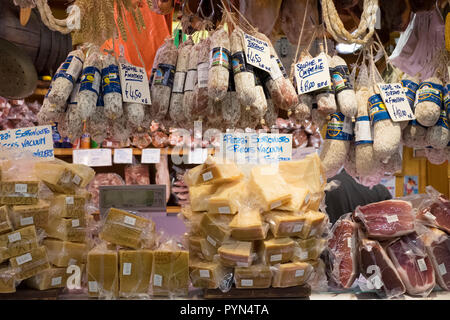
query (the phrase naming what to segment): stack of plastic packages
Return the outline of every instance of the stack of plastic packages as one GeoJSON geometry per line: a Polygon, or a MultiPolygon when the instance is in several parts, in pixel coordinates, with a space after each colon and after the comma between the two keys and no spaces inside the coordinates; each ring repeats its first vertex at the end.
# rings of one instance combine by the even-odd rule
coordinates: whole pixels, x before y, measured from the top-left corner
{"type": "Polygon", "coordinates": [[[262,165],[241,165],[221,159],[208,158],[205,163],[187,171],[184,181],[189,187],[190,205],[184,207],[181,214],[188,227],[186,238],[189,247],[190,261],[190,278],[194,287],[227,290],[234,284],[238,289],[262,289],[272,287],[290,287],[299,286],[309,283],[313,289],[326,286],[325,267],[319,257],[326,245],[326,240],[321,236],[326,232],[328,225],[328,216],[318,210],[323,199],[325,183],[323,172],[318,155],[314,153],[301,160],[262,165]]]}

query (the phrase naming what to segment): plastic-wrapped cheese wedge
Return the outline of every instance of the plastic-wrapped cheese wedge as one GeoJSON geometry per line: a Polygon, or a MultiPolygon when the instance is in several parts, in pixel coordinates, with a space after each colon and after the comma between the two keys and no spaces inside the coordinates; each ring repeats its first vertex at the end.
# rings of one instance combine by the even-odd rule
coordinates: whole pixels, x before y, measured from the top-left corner
{"type": "Polygon", "coordinates": [[[118,296],[119,284],[119,279],[118,275],[119,271],[119,260],[117,251],[107,249],[106,245],[100,245],[89,251],[87,258],[88,291],[89,296],[94,297],[103,297],[110,298],[118,296]]]}
{"type": "MultiPolygon", "coordinates": [[[[67,279],[71,275],[67,273],[67,268],[56,268],[52,267],[37,274],[31,278],[25,280],[25,283],[28,287],[39,290],[45,290],[57,288],[65,288],[67,283],[67,279]]],[[[84,269],[84,265],[80,265],[81,273],[84,269]]]]}
{"type": "Polygon", "coordinates": [[[320,255],[325,248],[327,244],[326,239],[322,238],[312,237],[307,239],[295,239],[296,245],[294,252],[294,258],[293,256],[294,261],[303,261],[314,260],[318,259],[320,255]]]}
{"type": "Polygon", "coordinates": [[[9,217],[8,212],[7,206],[4,206],[0,207],[0,234],[6,233],[11,231],[12,229],[12,225],[9,217]]]}
{"type": "Polygon", "coordinates": [[[239,208],[242,204],[241,198],[242,199],[244,198],[247,191],[247,183],[244,181],[237,181],[229,183],[221,184],[217,189],[215,193],[210,196],[207,201],[207,209],[208,213],[227,214],[234,214],[238,212],[239,208]]]}
{"type": "Polygon", "coordinates": [[[155,242],[155,236],[154,234],[155,226],[153,221],[144,218],[119,209],[111,208],[109,211],[102,229],[99,235],[100,239],[110,242],[114,244],[135,249],[148,248],[152,248],[155,242]]]}
{"type": "Polygon", "coordinates": [[[295,243],[291,238],[275,238],[259,242],[258,252],[263,264],[269,265],[273,265],[282,263],[289,262],[293,256],[294,253],[295,243]]]}
{"type": "Polygon", "coordinates": [[[46,269],[51,268],[48,259],[45,247],[41,246],[33,249],[29,252],[19,256],[10,259],[10,264],[16,273],[14,278],[17,280],[23,280],[31,277],[46,269]]]}
{"type": "Polygon", "coordinates": [[[299,214],[305,218],[305,224],[299,237],[304,239],[315,236],[320,236],[323,231],[328,220],[327,215],[321,212],[311,210],[304,213],[299,214]]]}
{"type": "Polygon", "coordinates": [[[219,255],[221,264],[228,267],[237,267],[235,266],[247,267],[251,265],[254,259],[253,248],[253,243],[245,241],[234,241],[232,242],[228,242],[222,245],[218,250],[219,255]]]}
{"type": "Polygon", "coordinates": [[[50,237],[65,241],[76,242],[85,242],[87,234],[86,223],[86,219],[74,219],[56,218],[52,218],[49,222],[45,230],[50,237]]]}
{"type": "Polygon", "coordinates": [[[232,216],[222,215],[204,214],[200,222],[200,227],[206,235],[206,239],[210,244],[216,248],[220,247],[222,243],[223,243],[228,239],[230,235],[230,231],[229,224],[231,222],[232,216]]]}
{"type": "Polygon", "coordinates": [[[214,256],[217,252],[217,249],[206,240],[206,237],[198,236],[194,236],[190,235],[188,238],[189,250],[190,256],[193,257],[197,257],[203,260],[209,261],[213,261],[214,256]]]}
{"type": "Polygon", "coordinates": [[[154,252],[153,269],[151,282],[152,292],[154,296],[184,296],[188,294],[189,276],[189,255],[188,251],[180,250],[182,251],[176,251],[156,250],[154,252]]]}
{"type": "Polygon", "coordinates": [[[193,286],[195,287],[202,288],[217,289],[227,274],[231,274],[233,270],[223,267],[219,262],[205,262],[198,260],[190,261],[189,268],[190,278],[193,286]]]}
{"type": "Polygon", "coordinates": [[[249,267],[236,267],[234,271],[234,280],[236,288],[245,289],[255,289],[270,288],[272,281],[272,273],[269,266],[260,264],[258,265],[253,265],[249,267]]]}
{"type": "Polygon", "coordinates": [[[84,243],[79,243],[64,241],[53,239],[44,239],[42,244],[46,247],[49,260],[51,264],[60,267],[66,267],[70,265],[76,264],[77,265],[86,263],[86,258],[88,251],[88,246],[84,243]]]}
{"type": "Polygon", "coordinates": [[[268,211],[277,208],[290,201],[292,197],[288,185],[280,175],[276,169],[276,168],[270,165],[260,166],[252,168],[248,186],[251,191],[251,196],[254,196],[253,199],[255,205],[259,205],[263,211],[268,211]]]}
{"type": "Polygon", "coordinates": [[[269,229],[269,225],[262,221],[260,212],[258,210],[247,208],[242,208],[234,217],[229,226],[231,230],[231,237],[236,240],[242,240],[246,241],[257,240],[262,240],[267,237],[267,233],[269,229]]]}
{"type": "Polygon", "coordinates": [[[313,267],[309,264],[305,262],[294,262],[292,263],[279,264],[271,268],[273,271],[273,279],[272,286],[276,288],[281,288],[297,286],[302,285],[308,280],[313,271],[313,267]]]}
{"type": "Polygon", "coordinates": [[[30,251],[38,247],[38,241],[35,226],[30,226],[25,228],[5,234],[0,237],[0,253],[5,247],[7,252],[4,252],[3,258],[9,258],[18,256],[30,251]]]}
{"type": "Polygon", "coordinates": [[[306,217],[304,215],[296,214],[289,212],[274,210],[265,214],[265,219],[269,224],[272,234],[277,238],[282,237],[299,236],[301,235],[306,221],[306,217]]]}
{"type": "Polygon", "coordinates": [[[138,296],[144,294],[148,294],[151,277],[153,258],[153,251],[149,250],[120,250],[119,253],[120,266],[119,271],[119,285],[120,283],[119,292],[120,296],[125,297],[129,297],[138,296]]]}
{"type": "Polygon", "coordinates": [[[197,186],[193,186],[189,188],[189,192],[190,206],[192,211],[207,211],[208,207],[208,198],[215,193],[216,189],[217,189],[217,185],[208,185],[205,184],[197,186]]]}
{"type": "Polygon", "coordinates": [[[198,180],[200,179],[201,172],[205,169],[206,165],[205,164],[201,164],[197,166],[188,170],[184,176],[184,182],[185,182],[187,186],[192,187],[196,185],[198,180]]]}
{"type": "Polygon", "coordinates": [[[310,198],[309,192],[307,188],[297,187],[293,185],[289,186],[291,193],[291,200],[285,204],[277,208],[277,210],[289,211],[298,212],[304,210],[304,209],[309,202],[310,198]]]}
{"type": "Polygon", "coordinates": [[[14,270],[8,267],[4,267],[6,268],[0,268],[0,293],[12,293],[16,292],[15,283],[14,270]]]}
{"type": "Polygon", "coordinates": [[[35,180],[9,180],[7,181],[3,180],[0,184],[0,204],[11,205],[28,205],[35,204],[39,201],[38,197],[39,187],[39,181],[35,180]]]}
{"type": "Polygon", "coordinates": [[[209,163],[207,162],[204,168],[200,172],[197,178],[196,185],[205,183],[208,184],[213,184],[231,182],[239,180],[243,177],[243,173],[240,170],[235,163],[231,162],[221,163],[217,163],[212,160],[209,163]]]}
{"type": "Polygon", "coordinates": [[[201,236],[205,235],[200,225],[200,221],[201,221],[206,212],[202,212],[194,211],[191,210],[190,206],[185,206],[187,207],[182,207],[179,217],[184,221],[186,226],[187,232],[191,235],[201,236]]]}
{"type": "Polygon", "coordinates": [[[31,205],[16,205],[11,207],[10,214],[11,220],[15,229],[23,228],[30,225],[34,225],[38,228],[44,229],[47,227],[49,219],[48,220],[49,210],[49,203],[43,200],[39,200],[39,202],[35,204],[31,205]]]}
{"type": "Polygon", "coordinates": [[[87,195],[71,195],[59,194],[54,197],[51,202],[50,207],[50,215],[59,217],[64,218],[80,218],[84,216],[86,212],[85,205],[86,207],[86,199],[87,195]]]}

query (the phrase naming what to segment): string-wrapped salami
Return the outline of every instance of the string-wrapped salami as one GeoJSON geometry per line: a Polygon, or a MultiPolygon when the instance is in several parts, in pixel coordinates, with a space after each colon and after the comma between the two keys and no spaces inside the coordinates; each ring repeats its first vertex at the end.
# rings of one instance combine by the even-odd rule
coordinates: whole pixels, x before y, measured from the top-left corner
{"type": "Polygon", "coordinates": [[[221,102],[222,108],[221,106],[222,117],[226,125],[230,127],[235,127],[239,120],[241,115],[241,106],[238,99],[236,91],[234,82],[234,78],[231,69],[230,71],[228,91],[226,97],[221,102]]]}
{"type": "Polygon", "coordinates": [[[415,114],[417,122],[426,127],[430,127],[435,125],[439,119],[441,112],[443,100],[443,92],[444,88],[442,83],[440,79],[436,77],[432,77],[420,83],[419,87],[416,93],[415,114]]]}
{"type": "MultiPolygon", "coordinates": [[[[298,89],[298,85],[294,76],[294,82],[297,89],[298,96],[298,100],[297,104],[294,109],[293,117],[299,122],[301,122],[307,118],[311,117],[311,113],[313,101],[313,97],[310,93],[301,94],[298,89]]],[[[299,64],[306,60],[313,58],[308,52],[304,51],[300,55],[298,62],[299,64]]]]}
{"type": "Polygon", "coordinates": [[[258,72],[262,70],[257,70],[255,73],[255,89],[256,99],[253,104],[250,105],[250,109],[248,110],[256,117],[260,117],[258,118],[262,119],[267,110],[267,102],[264,88],[261,79],[260,74],[263,72],[258,72]]]}
{"type": "Polygon", "coordinates": [[[186,77],[184,89],[184,96],[183,100],[184,110],[184,115],[185,119],[189,122],[193,119],[192,115],[196,101],[196,91],[194,90],[198,80],[197,71],[197,65],[201,41],[193,46],[190,52],[189,57],[188,71],[186,77]]]}
{"type": "Polygon", "coordinates": [[[447,145],[449,141],[449,132],[448,121],[446,111],[442,108],[441,113],[438,122],[434,126],[427,128],[426,141],[428,146],[430,146],[436,149],[444,149],[447,145]]]}
{"type": "Polygon", "coordinates": [[[119,70],[115,57],[109,54],[104,56],[103,57],[102,82],[102,89],[104,105],[104,115],[109,119],[114,120],[122,116],[123,112],[123,104],[119,70]]]}
{"type": "Polygon", "coordinates": [[[210,38],[211,39],[210,46],[210,59],[208,79],[208,96],[216,102],[223,100],[228,92],[229,76],[229,70],[231,67],[231,52],[230,54],[231,47],[228,33],[222,26],[212,34],[210,38]]]}
{"type": "Polygon", "coordinates": [[[192,114],[194,120],[205,119],[213,112],[211,103],[209,103],[208,96],[208,87],[209,65],[209,52],[211,40],[210,38],[205,38],[199,45],[199,52],[197,64],[197,83],[194,90],[195,92],[195,98],[196,98],[192,114]]]}
{"type": "Polygon", "coordinates": [[[126,117],[130,126],[133,128],[139,128],[142,124],[144,120],[145,114],[146,105],[138,103],[133,103],[125,102],[123,105],[123,110],[126,117]]]}
{"type": "Polygon", "coordinates": [[[87,122],[88,131],[91,136],[92,140],[96,141],[99,145],[105,140],[107,136],[107,132],[105,124],[106,120],[104,99],[102,90],[98,97],[95,110],[87,122]]]}
{"type": "MultiPolygon", "coordinates": [[[[411,120],[403,130],[402,135],[404,144],[408,147],[426,147],[426,128],[419,124],[416,120],[411,120]]],[[[405,88],[407,98],[412,111],[415,112],[415,107],[416,93],[419,86],[419,79],[415,77],[410,77],[406,73],[401,81],[403,88],[405,88]]]]}
{"type": "Polygon", "coordinates": [[[81,77],[81,83],[80,90],[78,94],[78,102],[77,109],[82,120],[86,120],[94,113],[100,89],[101,81],[101,76],[102,62],[100,53],[97,50],[93,49],[87,57],[83,66],[83,69],[81,77]]]}
{"type": "MultiPolygon", "coordinates": [[[[332,81],[328,87],[322,88],[316,91],[316,99],[319,113],[326,115],[336,112],[337,108],[336,102],[336,98],[334,92],[335,91],[332,81]]],[[[333,73],[334,63],[332,58],[326,53],[326,58],[327,58],[330,71],[330,79],[333,73]]]]}
{"type": "Polygon", "coordinates": [[[354,117],[357,113],[358,109],[355,94],[352,83],[350,81],[350,74],[345,60],[338,56],[339,55],[334,55],[331,62],[333,66],[332,75],[332,79],[335,90],[336,98],[339,108],[343,114],[347,117],[354,117]]]}

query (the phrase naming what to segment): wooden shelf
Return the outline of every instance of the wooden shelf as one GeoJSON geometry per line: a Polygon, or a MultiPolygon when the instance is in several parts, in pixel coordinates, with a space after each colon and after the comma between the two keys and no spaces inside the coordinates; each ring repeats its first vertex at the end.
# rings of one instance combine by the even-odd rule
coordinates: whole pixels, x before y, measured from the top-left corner
{"type": "MultiPolygon", "coordinates": [[[[72,156],[73,154],[73,149],[71,148],[55,148],[54,151],[54,155],[57,156],[72,156]]],[[[173,148],[164,148],[159,150],[161,150],[161,155],[170,155],[175,154],[173,148]]],[[[132,148],[133,150],[133,155],[142,155],[142,150],[137,148],[132,148]]],[[[212,148],[209,152],[209,154],[213,154],[214,152],[212,148]]],[[[90,149],[76,149],[79,150],[92,150],[90,149]]],[[[111,149],[112,154],[114,154],[114,149],[111,149]]]]}

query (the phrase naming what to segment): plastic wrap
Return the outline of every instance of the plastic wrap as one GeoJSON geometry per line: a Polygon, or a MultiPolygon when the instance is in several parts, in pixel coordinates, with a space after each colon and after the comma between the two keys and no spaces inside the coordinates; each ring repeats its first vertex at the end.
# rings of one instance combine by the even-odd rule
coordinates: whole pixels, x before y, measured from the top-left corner
{"type": "Polygon", "coordinates": [[[297,286],[302,285],[308,281],[313,272],[313,267],[309,263],[303,262],[293,262],[291,263],[278,264],[270,268],[272,269],[273,275],[273,279],[272,286],[276,288],[283,288],[297,286]]]}
{"type": "Polygon", "coordinates": [[[88,291],[89,297],[97,297],[109,299],[118,297],[119,285],[119,256],[117,251],[109,249],[105,243],[102,243],[88,252],[87,259],[88,291]]]}
{"type": "Polygon", "coordinates": [[[188,235],[188,244],[190,256],[204,260],[209,261],[213,261],[214,257],[217,253],[217,249],[211,243],[207,241],[206,237],[200,236],[188,235]]]}
{"type": "Polygon", "coordinates": [[[71,219],[52,217],[49,221],[47,226],[45,230],[49,237],[65,241],[76,242],[85,242],[87,237],[87,221],[86,217],[71,219]]]}
{"type": "Polygon", "coordinates": [[[50,217],[71,218],[83,218],[86,212],[86,207],[91,194],[85,193],[86,194],[71,195],[59,194],[54,196],[50,202],[49,215],[50,217]]]}
{"type": "Polygon", "coordinates": [[[260,212],[258,210],[247,208],[241,207],[239,211],[233,218],[233,220],[229,223],[229,227],[231,231],[231,236],[233,239],[246,241],[261,240],[266,239],[269,228],[269,225],[262,220],[260,212]]]}
{"type": "Polygon", "coordinates": [[[272,273],[269,266],[260,264],[259,264],[248,267],[236,267],[234,270],[234,280],[236,288],[241,289],[260,289],[269,288],[272,283],[272,273]]]}
{"type": "Polygon", "coordinates": [[[3,234],[12,231],[12,224],[8,214],[8,211],[7,206],[1,206],[0,209],[0,234],[3,234]]]}
{"type": "MultiPolygon", "coordinates": [[[[208,211],[208,199],[213,196],[218,186],[216,185],[206,185],[201,185],[189,187],[190,206],[193,211],[208,211]]],[[[233,199],[227,199],[228,201],[233,199]]],[[[230,212],[231,214],[231,207],[230,212]]]]}
{"type": "Polygon", "coordinates": [[[0,185],[0,204],[15,205],[26,205],[37,204],[39,200],[38,198],[40,189],[39,182],[37,178],[29,168],[33,163],[32,161],[25,159],[21,159],[16,161],[6,161],[2,163],[2,171],[1,176],[2,182],[0,185]]]}
{"type": "Polygon", "coordinates": [[[268,265],[272,265],[289,262],[294,257],[295,242],[290,238],[275,238],[271,239],[268,239],[260,243],[258,249],[259,256],[263,264],[268,265]]]}
{"type": "Polygon", "coordinates": [[[202,288],[215,289],[221,287],[222,282],[229,277],[232,273],[232,269],[227,268],[223,267],[220,263],[216,262],[203,262],[198,260],[194,260],[189,262],[189,267],[190,279],[194,287],[202,288]]]}
{"type": "Polygon", "coordinates": [[[230,232],[229,223],[231,222],[232,216],[222,215],[203,214],[203,215],[200,221],[200,229],[206,234],[206,238],[209,243],[216,248],[219,248],[230,236],[230,232]]]}
{"type": "Polygon", "coordinates": [[[15,280],[23,280],[31,277],[46,269],[50,268],[50,266],[47,255],[45,247],[37,247],[28,252],[24,254],[10,259],[10,266],[14,269],[15,273],[15,280]]]}
{"type": "MultiPolygon", "coordinates": [[[[46,290],[58,288],[65,288],[70,274],[68,274],[66,268],[59,268],[51,267],[24,281],[27,287],[39,290],[46,290]]],[[[81,266],[83,270],[85,266],[81,266]]]]}
{"type": "Polygon", "coordinates": [[[238,266],[244,267],[248,267],[252,264],[256,257],[254,250],[253,242],[243,241],[234,241],[230,240],[218,248],[218,253],[220,258],[220,262],[223,266],[230,267],[234,267],[238,266]]]}
{"type": "Polygon", "coordinates": [[[149,250],[119,250],[119,261],[120,265],[119,272],[119,295],[122,297],[131,298],[138,297],[147,298],[149,295],[149,287],[151,279],[152,266],[153,262],[153,251],[149,250]]]}
{"type": "Polygon", "coordinates": [[[293,261],[299,261],[304,262],[306,261],[317,260],[327,246],[327,242],[325,238],[312,237],[305,239],[294,239],[295,243],[293,261]]]}
{"type": "Polygon", "coordinates": [[[206,163],[198,166],[189,170],[185,176],[185,183],[189,186],[199,185],[204,183],[209,184],[214,184],[237,181],[243,177],[243,174],[239,168],[237,167],[235,163],[217,163],[211,158],[207,158],[206,163]]]}
{"type": "Polygon", "coordinates": [[[450,202],[442,194],[430,186],[426,187],[427,196],[424,200],[420,205],[418,209],[417,219],[421,221],[425,225],[436,227],[450,233],[450,202]]]}
{"type": "Polygon", "coordinates": [[[54,239],[44,239],[42,244],[46,247],[47,252],[50,263],[55,266],[60,267],[67,267],[70,265],[78,265],[85,264],[88,251],[88,245],[84,243],[78,243],[65,241],[54,239]]]}
{"type": "Polygon", "coordinates": [[[444,232],[438,229],[434,228],[430,228],[422,237],[425,246],[429,257],[430,258],[434,268],[436,279],[436,281],[443,290],[450,291],[450,237],[444,232]]]}
{"type": "Polygon", "coordinates": [[[32,205],[15,205],[10,207],[10,218],[13,225],[14,229],[18,229],[30,225],[35,225],[37,228],[46,229],[48,224],[49,218],[49,203],[43,200],[39,199],[39,203],[32,205]]]}
{"type": "Polygon", "coordinates": [[[95,177],[89,185],[88,187],[88,191],[92,194],[92,202],[97,208],[99,205],[99,192],[100,194],[99,187],[102,186],[125,185],[125,181],[118,175],[114,173],[99,173],[101,174],[96,174],[95,177]]]}
{"type": "Polygon", "coordinates": [[[0,293],[12,293],[16,292],[15,283],[15,273],[13,269],[9,267],[0,268],[0,293]]]}
{"type": "MultiPolygon", "coordinates": [[[[237,181],[235,182],[225,183],[218,186],[217,189],[204,201],[207,201],[207,209],[208,213],[233,214],[237,213],[238,210],[241,205],[246,192],[246,181],[237,181]]],[[[208,190],[213,192],[213,189],[208,190]]],[[[203,190],[207,190],[204,187],[203,190]]]]}
{"type": "Polygon", "coordinates": [[[25,228],[8,233],[0,236],[0,263],[10,258],[22,255],[38,247],[38,239],[35,227],[34,226],[30,226],[25,228]]]}
{"type": "Polygon", "coordinates": [[[127,165],[125,168],[125,180],[127,185],[150,185],[149,169],[148,165],[142,164],[134,164],[132,165],[127,165]]]}

